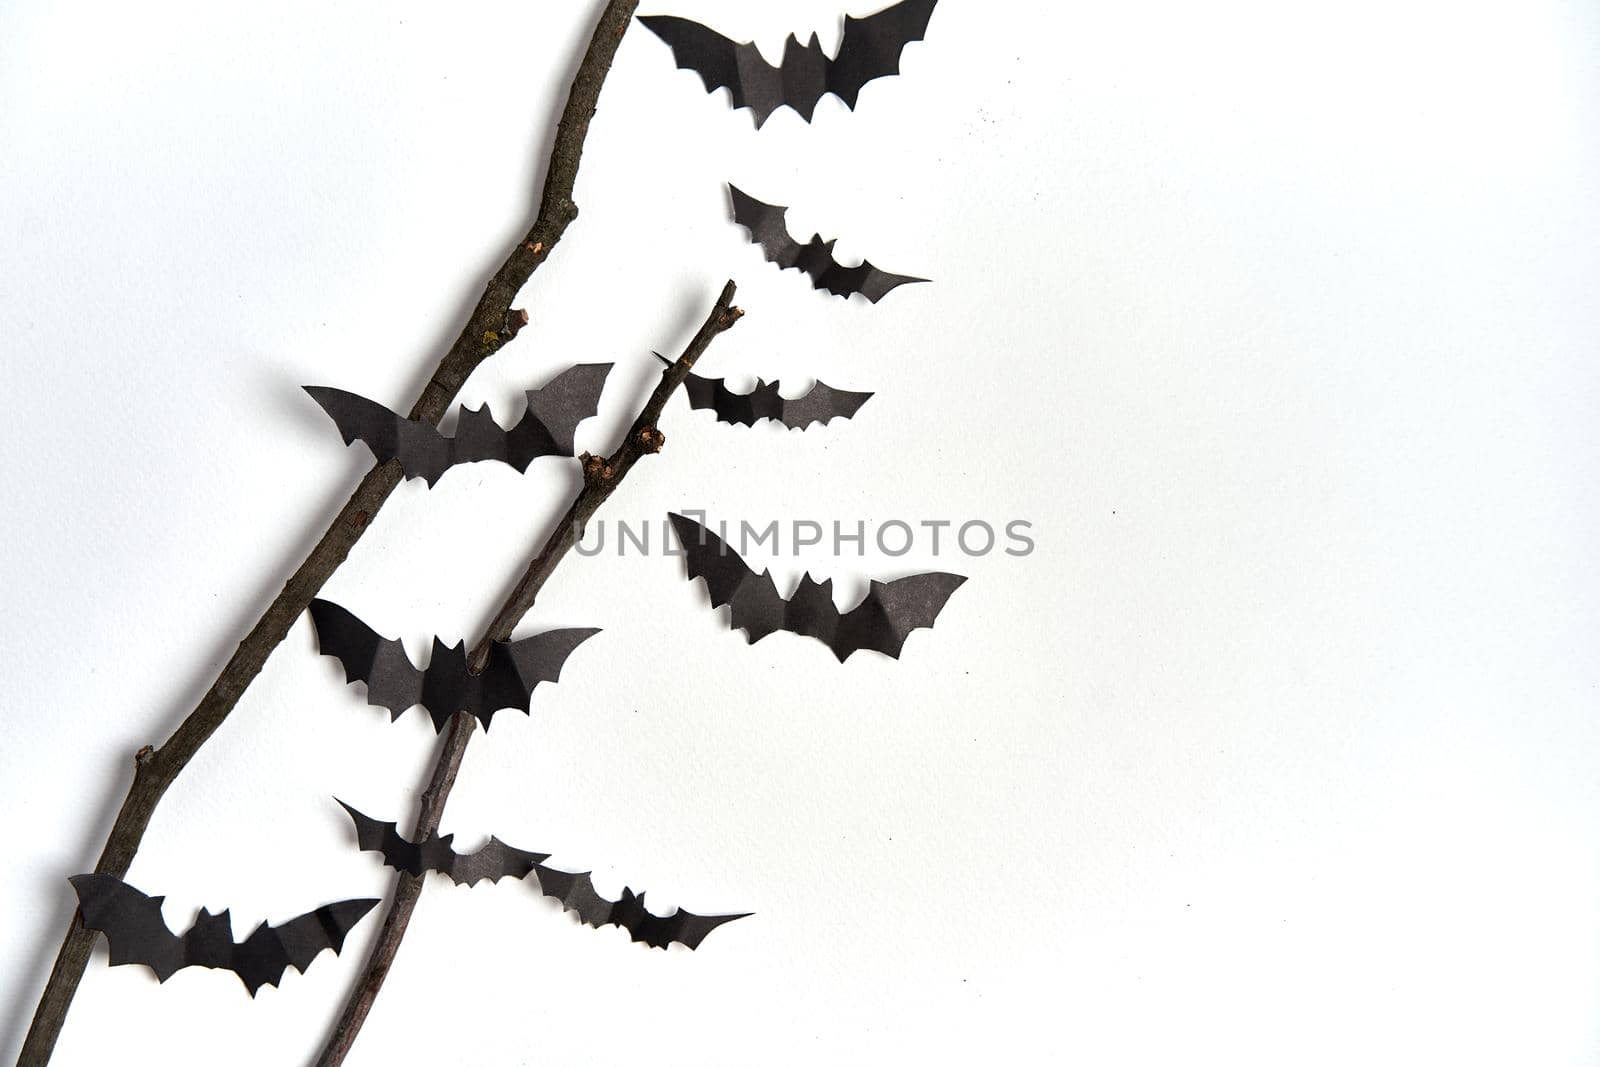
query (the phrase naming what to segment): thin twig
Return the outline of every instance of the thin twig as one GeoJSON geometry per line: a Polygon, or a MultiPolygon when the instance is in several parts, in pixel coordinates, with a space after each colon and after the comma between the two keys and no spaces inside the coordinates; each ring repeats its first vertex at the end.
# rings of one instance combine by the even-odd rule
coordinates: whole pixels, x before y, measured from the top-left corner
{"type": "MultiPolygon", "coordinates": [[[[173,781],[234,709],[244,692],[313,597],[344,560],[401,479],[399,463],[392,461],[372,467],[330,526],[230,658],[199,704],[161,747],[145,746],[134,757],[134,778],[94,870],[121,877],[127,872],[155,809],[173,781]]],[[[572,83],[549,160],[538,215],[531,228],[492,277],[462,331],[431,376],[409,415],[437,426],[472,370],[514,338],[528,318],[510,305],[579,213],[572,195],[584,145],[600,92],[638,0],[611,0],[604,9],[572,83]]],[[[48,1062],[95,942],[75,911],[21,1049],[17,1067],[42,1067],[48,1062]]]]}
{"type": "MultiPolygon", "coordinates": [[[[714,338],[734,325],[744,312],[731,304],[736,286],[730,279],[698,332],[678,359],[664,370],[660,381],[611,457],[583,456],[584,484],[564,515],[530,563],[469,658],[469,669],[478,672],[486,665],[492,642],[507,640],[561,560],[582,537],[585,525],[641,457],[659,451],[666,440],[656,425],[666,403],[714,338]]],[[[340,1067],[350,1050],[390,970],[424,884],[424,875],[396,874],[394,895],[378,936],[341,1015],[315,1066],[340,1067]]],[[[467,712],[454,714],[421,797],[412,839],[421,841],[437,830],[477,720],[467,712]]]]}

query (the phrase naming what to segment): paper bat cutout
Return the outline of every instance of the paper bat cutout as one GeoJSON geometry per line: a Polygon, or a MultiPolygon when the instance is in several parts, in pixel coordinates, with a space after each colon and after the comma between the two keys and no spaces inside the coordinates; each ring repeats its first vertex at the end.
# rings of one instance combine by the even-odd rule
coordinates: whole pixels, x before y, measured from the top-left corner
{"type": "Polygon", "coordinates": [[[731,603],[730,628],[744,629],[751,644],[779,630],[811,637],[829,646],[841,663],[856,652],[867,648],[897,659],[909,634],[916,628],[931,628],[950,595],[966,581],[965,576],[933,571],[885,582],[873,580],[863,601],[849,612],[840,613],[832,600],[831,579],[818,584],[806,573],[788,601],[781,597],[769,572],[756,573],[717,536],[693,520],[678,514],[669,515],[684,550],[688,579],[704,578],[713,608],[731,603]]]}
{"type": "MultiPolygon", "coordinates": [[[[690,373],[683,383],[693,409],[712,409],[721,423],[750,427],[760,420],[778,420],[791,429],[807,429],[813,423],[827,424],[832,418],[851,418],[873,394],[838,390],[818,381],[805,393],[795,398],[784,398],[779,394],[780,382],[768,383],[758,377],[756,387],[749,394],[737,394],[728,389],[724,379],[711,379],[690,373]]],[[[658,359],[670,364],[670,360],[656,353],[658,359]]]]}
{"type": "Polygon", "coordinates": [[[936,0],[906,0],[864,18],[846,17],[837,57],[828,59],[814,32],[805,46],[791,33],[779,68],[767,63],[754,43],[737,43],[696,22],[674,16],[640,16],[638,20],[671,47],[677,67],[698,72],[708,92],[729,88],[733,108],[751,108],[758,130],[775,110],[789,105],[810,123],[817,102],[831,92],[853,111],[863,85],[876,78],[898,74],[900,54],[907,43],[922,41],[936,0]]]}
{"type": "Polygon", "coordinates": [[[464,641],[448,647],[435,636],[428,668],[415,668],[398,639],[384,639],[345,608],[318,598],[309,605],[321,655],[337,656],[346,671],[346,683],[366,682],[368,704],[389,709],[392,722],[411,706],[422,705],[440,732],[458,710],[473,714],[487,731],[494,712],[510,707],[529,713],[532,691],[540,682],[557,682],[564,663],[575,648],[600,630],[592,628],[556,629],[513,642],[493,642],[487,665],[480,674],[469,674],[464,641]]]}
{"type": "Polygon", "coordinates": [[[388,866],[417,877],[427,871],[435,871],[446,875],[457,885],[473,885],[484,879],[495,881],[505,877],[523,879],[549,854],[521,851],[493,837],[475,853],[456,853],[452,846],[453,834],[439,835],[433,831],[421,843],[413,843],[400,834],[395,823],[372,819],[342,801],[338,801],[355,824],[358,846],[363,851],[380,852],[388,866]]]}
{"type": "Polygon", "coordinates": [[[534,459],[546,456],[573,456],[576,425],[594,414],[603,385],[613,364],[576,364],[537,389],[526,391],[527,409],[522,419],[511,430],[502,430],[485,406],[474,410],[461,406],[455,435],[448,437],[428,422],[410,420],[366,398],[336,388],[313,386],[303,387],[335,422],[346,444],[361,440],[380,463],[397,458],[406,477],[424,479],[430,489],[452,465],[484,461],[501,461],[523,474],[534,459]]]}
{"type": "Polygon", "coordinates": [[[547,855],[514,849],[493,837],[479,852],[464,856],[453,852],[449,844],[453,835],[431,836],[418,846],[398,834],[395,823],[373,820],[340,801],[355,823],[359,848],[383,854],[385,865],[416,876],[426,869],[447,873],[459,886],[487,878],[535,876],[540,893],[558,900],[566,911],[575,912],[583,923],[596,928],[612,924],[627,930],[632,940],[664,949],[674,940],[694,950],[713,928],[752,913],[701,916],[679,908],[672,916],[658,917],[644,908],[644,895],[624,887],[621,900],[613,902],[597,895],[589,873],[566,873],[542,865],[547,855]]]}
{"type": "Polygon", "coordinates": [[[542,894],[560,901],[564,910],[576,913],[581,923],[597,928],[607,925],[619,926],[627,931],[632,941],[665,950],[671,942],[679,942],[693,951],[716,927],[752,914],[748,913],[700,916],[680,908],[674,914],[665,917],[653,915],[644,906],[644,892],[636,894],[625,886],[619,901],[606,900],[595,891],[589,872],[571,873],[554,870],[540,863],[534,870],[542,894]]]}
{"type": "Polygon", "coordinates": [[[897,286],[928,281],[924,278],[894,274],[880,270],[864,259],[857,267],[846,267],[838,263],[831,254],[836,240],[824,241],[815,233],[804,246],[791,237],[785,223],[786,207],[766,204],[730,184],[734,221],[748,230],[752,241],[761,247],[766,259],[784,269],[797,269],[810,276],[814,287],[847,299],[850,294],[859,292],[874,304],[897,286]]]}
{"type": "Polygon", "coordinates": [[[276,986],[288,966],[303,972],[324,948],[339,952],[348,933],[380,900],[356,899],[329,904],[272,928],[264,920],[244,942],[234,942],[228,909],[214,915],[202,908],[191,927],[182,935],[173,934],[160,912],[164,897],[151,897],[108,874],[81,874],[69,879],[79,897],[79,909],[85,927],[106,934],[111,965],[144,964],[163,982],[179,969],[195,966],[233,971],[242,981],[252,998],[263,984],[276,986]]]}

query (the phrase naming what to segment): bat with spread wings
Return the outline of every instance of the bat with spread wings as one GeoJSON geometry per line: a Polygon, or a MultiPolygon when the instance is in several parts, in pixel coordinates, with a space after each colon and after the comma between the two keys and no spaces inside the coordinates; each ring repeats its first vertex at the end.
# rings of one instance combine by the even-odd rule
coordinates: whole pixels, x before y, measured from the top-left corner
{"type": "Polygon", "coordinates": [[[592,628],[556,629],[511,642],[493,642],[487,664],[479,674],[469,672],[464,641],[448,647],[435,636],[429,665],[424,669],[412,664],[400,640],[383,638],[345,608],[323,599],[313,599],[310,609],[321,654],[337,657],[344,667],[347,683],[366,682],[368,704],[389,709],[393,721],[411,706],[422,705],[440,732],[456,712],[465,711],[477,717],[487,732],[494,712],[511,707],[529,713],[533,689],[542,682],[556,682],[571,651],[600,630],[592,628]]]}
{"type": "Polygon", "coordinates": [[[594,415],[611,364],[578,364],[566,370],[538,389],[526,391],[527,409],[522,419],[510,430],[500,428],[486,407],[471,409],[461,406],[455,435],[446,436],[430,423],[406,418],[369,399],[336,388],[313,386],[303,387],[335,422],[346,444],[362,441],[380,463],[397,458],[406,478],[422,478],[430,488],[454,465],[486,461],[503,462],[523,474],[534,459],[546,456],[573,457],[576,425],[594,415]]]}
{"type": "Polygon", "coordinates": [[[785,222],[787,207],[763,203],[729,183],[735,222],[749,231],[751,240],[761,248],[766,259],[784,269],[796,269],[810,276],[813,287],[847,299],[852,293],[860,293],[874,304],[900,285],[927,282],[925,278],[895,274],[878,269],[865,259],[855,267],[842,266],[832,255],[835,240],[825,241],[816,233],[803,245],[790,235],[785,222]]]}
{"type": "Polygon", "coordinates": [[[731,605],[730,627],[745,630],[750,644],[781,630],[810,637],[827,645],[841,662],[864,648],[898,659],[907,636],[916,628],[931,628],[952,593],[966,581],[964,576],[932,571],[885,582],[873,580],[863,601],[850,611],[841,613],[832,600],[831,579],[817,584],[807,573],[787,601],[779,593],[769,571],[756,574],[736,552],[699,523],[680,514],[669,516],[684,550],[688,579],[704,578],[712,606],[731,605]]]}
{"type": "Polygon", "coordinates": [[[627,931],[632,941],[665,950],[671,942],[678,942],[694,950],[712,930],[726,923],[749,916],[752,912],[705,916],[695,914],[681,908],[669,916],[658,916],[645,909],[643,892],[637,894],[625,886],[618,901],[607,900],[596,892],[589,872],[571,873],[555,870],[541,863],[534,870],[541,893],[559,901],[564,910],[575,913],[581,923],[597,928],[608,925],[615,925],[627,931]]]}
{"type": "Polygon", "coordinates": [[[817,104],[825,94],[836,94],[853,111],[863,85],[877,78],[900,74],[899,59],[906,44],[923,40],[936,0],[905,0],[864,18],[846,17],[838,54],[831,60],[823,50],[815,32],[804,46],[793,33],[788,37],[780,66],[771,66],[752,42],[737,43],[698,23],[674,15],[640,16],[639,21],[671,47],[676,65],[699,74],[708,92],[729,88],[733,108],[751,108],[757,129],[779,108],[789,105],[810,123],[817,104]]]}
{"type": "Polygon", "coordinates": [[[492,837],[484,846],[472,853],[458,853],[452,848],[453,834],[440,835],[433,831],[421,842],[414,843],[399,833],[395,823],[377,820],[365,815],[342,801],[338,801],[351,818],[356,830],[358,846],[361,850],[380,853],[389,867],[416,876],[432,871],[444,874],[457,885],[473,885],[485,879],[496,881],[505,877],[523,879],[542,861],[548,858],[548,854],[523,851],[492,837]]]}
{"type": "Polygon", "coordinates": [[[232,971],[242,980],[252,998],[263,984],[276,986],[289,966],[303,973],[324,948],[339,952],[349,931],[380,901],[376,899],[352,899],[326,905],[274,927],[264,921],[242,942],[234,942],[228,909],[215,915],[202,908],[191,927],[183,935],[174,934],[165,922],[160,908],[165,897],[152,897],[108,874],[80,874],[69,879],[79,899],[79,910],[86,928],[106,934],[112,965],[141,964],[148,967],[162,983],[179,969],[194,966],[232,971]]]}
{"type": "MultiPolygon", "coordinates": [[[[684,379],[684,389],[694,410],[708,409],[714,411],[719,422],[748,427],[762,420],[778,421],[790,429],[808,429],[812,423],[826,424],[834,418],[851,418],[874,394],[867,392],[853,392],[835,389],[819,381],[799,397],[787,398],[780,395],[780,383],[757,378],[756,386],[750,393],[740,394],[728,389],[724,379],[711,379],[691,373],[684,379]]],[[[665,363],[671,363],[657,352],[657,357],[665,363]]]]}

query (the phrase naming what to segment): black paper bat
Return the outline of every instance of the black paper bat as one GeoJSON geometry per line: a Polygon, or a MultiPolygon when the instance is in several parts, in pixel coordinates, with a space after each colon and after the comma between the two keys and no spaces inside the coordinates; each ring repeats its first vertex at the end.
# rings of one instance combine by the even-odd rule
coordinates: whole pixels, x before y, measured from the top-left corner
{"type": "Polygon", "coordinates": [[[423,478],[430,489],[452,465],[496,460],[524,473],[533,460],[544,456],[573,456],[576,425],[593,415],[611,364],[578,364],[566,370],[539,388],[527,391],[527,409],[522,419],[510,430],[500,428],[486,406],[476,409],[461,407],[455,434],[448,438],[428,422],[410,420],[364,397],[335,388],[312,386],[303,387],[334,421],[347,446],[360,439],[380,463],[397,458],[406,478],[423,478]]]}
{"type": "Polygon", "coordinates": [[[380,852],[388,866],[418,877],[425,871],[435,871],[446,875],[457,885],[473,885],[484,879],[495,881],[505,877],[524,879],[548,854],[521,851],[493,837],[480,849],[472,853],[457,853],[452,848],[453,834],[439,835],[433,831],[421,843],[413,843],[400,834],[395,823],[372,819],[342,801],[338,801],[355,824],[358,846],[363,851],[380,852]]]}
{"type": "Polygon", "coordinates": [[[202,908],[190,929],[181,935],[173,934],[160,912],[164,897],[151,897],[108,874],[80,874],[69,879],[79,897],[79,909],[85,927],[106,934],[112,965],[144,964],[163,982],[181,968],[195,966],[234,971],[253,997],[262,985],[277,985],[288,966],[303,973],[322,949],[339,952],[349,931],[378,903],[378,899],[353,899],[325,905],[274,928],[263,921],[243,943],[234,942],[228,909],[214,915],[202,908]]]}
{"type": "Polygon", "coordinates": [[[888,582],[871,581],[867,595],[856,608],[841,614],[832,600],[831,579],[818,584],[806,573],[788,601],[781,597],[769,572],[756,573],[716,535],[685,515],[669,515],[684,550],[688,579],[704,578],[713,608],[731,603],[730,627],[745,630],[750,644],[780,630],[811,637],[829,646],[841,663],[858,650],[869,649],[897,659],[911,630],[931,627],[951,594],[965,582],[966,577],[943,572],[920,573],[888,582]]]}
{"type": "Polygon", "coordinates": [[[554,870],[540,863],[534,870],[541,893],[559,901],[566,911],[574,912],[582,923],[597,928],[607,925],[616,925],[626,930],[632,940],[665,950],[671,942],[678,942],[694,950],[711,931],[721,925],[747,916],[753,913],[700,916],[680,908],[674,914],[665,917],[653,915],[644,906],[644,892],[636,894],[625,886],[620,900],[610,901],[598,895],[594,888],[589,872],[571,873],[554,870]]]}
{"type": "Polygon", "coordinates": [[[838,263],[831,254],[836,240],[824,241],[815,233],[804,246],[791,237],[785,223],[787,207],[765,204],[729,183],[735,222],[749,231],[752,241],[761,247],[766,259],[784,269],[797,269],[810,276],[814,287],[847,299],[850,294],[859,292],[874,304],[899,285],[929,281],[924,278],[894,274],[880,270],[864,259],[858,266],[846,267],[838,263]]]}
{"type": "Polygon", "coordinates": [[[641,16],[638,20],[670,46],[678,68],[698,72],[708,92],[729,88],[733,108],[751,108],[758,129],[776,109],[789,105],[810,123],[817,102],[831,92],[853,110],[862,87],[872,79],[899,74],[899,58],[906,44],[922,40],[937,0],[905,0],[864,18],[846,17],[837,57],[828,59],[814,32],[805,46],[791,33],[779,68],[767,63],[754,43],[737,43],[696,22],[674,16],[641,16]]]}
{"type": "MultiPolygon", "coordinates": [[[[714,410],[718,421],[732,425],[751,426],[762,420],[778,420],[791,429],[807,429],[813,423],[827,424],[832,418],[851,418],[875,394],[837,390],[818,380],[806,393],[794,398],[784,398],[779,394],[780,382],[768,383],[759,378],[753,392],[738,395],[727,388],[724,379],[711,379],[690,373],[683,383],[692,408],[714,410]]],[[[655,353],[665,364],[672,362],[655,353]]]]}
{"type": "Polygon", "coordinates": [[[480,674],[469,674],[464,641],[448,647],[435,636],[429,666],[423,670],[412,665],[399,639],[384,639],[345,608],[318,598],[309,605],[321,654],[338,657],[345,670],[347,683],[366,682],[368,704],[389,709],[392,722],[411,706],[423,705],[440,732],[458,710],[473,714],[487,731],[494,712],[509,707],[529,712],[532,691],[540,682],[557,682],[564,663],[575,648],[600,630],[589,628],[556,629],[513,642],[493,642],[487,665],[480,674]]]}

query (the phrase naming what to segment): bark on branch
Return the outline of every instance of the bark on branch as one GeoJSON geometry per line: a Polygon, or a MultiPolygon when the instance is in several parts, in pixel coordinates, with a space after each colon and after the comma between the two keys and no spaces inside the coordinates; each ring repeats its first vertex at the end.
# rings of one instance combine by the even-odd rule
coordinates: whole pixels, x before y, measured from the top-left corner
{"type": "MultiPolygon", "coordinates": [[[[469,669],[478,672],[486,665],[492,642],[508,640],[559,562],[581,538],[586,523],[614,491],[641,457],[660,451],[665,439],[656,425],[666,403],[713,339],[736,323],[744,312],[731,304],[736,286],[729,280],[703,325],[678,359],[662,371],[663,377],[610,457],[583,456],[584,483],[568,509],[529,564],[469,658],[469,669]]],[[[393,963],[426,878],[399,872],[396,877],[393,898],[369,957],[315,1066],[339,1067],[351,1049],[393,963]]],[[[459,711],[450,722],[428,781],[421,794],[412,839],[421,841],[437,830],[477,722],[473,715],[459,711]]]]}
{"type": "MultiPolygon", "coordinates": [[[[320,539],[230,658],[206,694],[167,741],[158,747],[144,746],[135,757],[133,781],[94,870],[122,878],[129,867],[155,809],[173,781],[230,714],[271,653],[353,547],[401,479],[399,464],[391,460],[370,470],[320,539]]],[[[605,6],[572,83],[549,160],[538,215],[528,232],[492,277],[462,331],[438,365],[410,411],[410,417],[437,425],[471,372],[511,340],[527,320],[510,305],[579,213],[572,194],[589,126],[620,41],[637,6],[637,0],[612,0],[605,6]]],[[[75,912],[19,1054],[18,1067],[43,1067],[49,1060],[95,942],[75,912]]]]}

